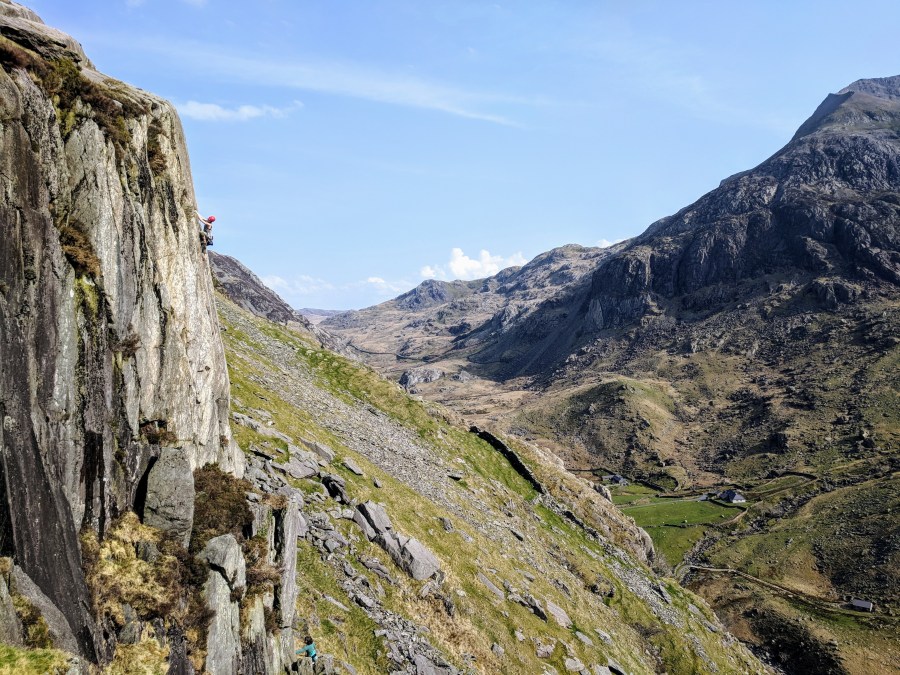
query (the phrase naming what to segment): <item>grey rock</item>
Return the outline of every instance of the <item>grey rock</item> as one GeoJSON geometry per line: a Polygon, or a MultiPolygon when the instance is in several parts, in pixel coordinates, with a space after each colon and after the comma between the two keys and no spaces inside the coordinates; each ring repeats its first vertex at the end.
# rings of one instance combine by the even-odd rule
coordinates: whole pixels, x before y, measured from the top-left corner
{"type": "Polygon", "coordinates": [[[170,534],[186,548],[189,544],[193,521],[195,491],[193,475],[186,453],[180,449],[170,448],[163,448],[158,459],[149,472],[147,483],[147,491],[144,512],[144,524],[170,534]]]}
{"type": "Polygon", "coordinates": [[[506,597],[503,591],[499,588],[488,578],[481,572],[479,571],[476,576],[480,582],[500,600],[505,600],[506,597]]]}
{"type": "Polygon", "coordinates": [[[554,651],[556,646],[555,642],[551,642],[547,643],[538,641],[536,644],[536,656],[542,659],[546,659],[551,657],[554,651]]]}
{"type": "Polygon", "coordinates": [[[301,443],[320,458],[327,463],[333,462],[335,458],[335,453],[331,448],[318,442],[301,439],[301,443]]]}
{"type": "Polygon", "coordinates": [[[548,599],[546,602],[547,613],[552,616],[561,627],[565,628],[569,628],[572,626],[572,622],[569,616],[565,610],[548,599]]]}
{"type": "Polygon", "coordinates": [[[322,482],[331,497],[340,503],[349,504],[351,500],[346,492],[346,483],[343,478],[334,474],[330,474],[326,473],[321,476],[322,482]]]}
{"type": "Polygon", "coordinates": [[[240,546],[233,535],[225,534],[210,540],[198,557],[208,563],[210,567],[220,572],[233,590],[245,589],[246,585],[246,563],[240,546]]]}
{"type": "Polygon", "coordinates": [[[214,614],[208,627],[207,644],[206,671],[212,675],[236,675],[240,662],[240,623],[238,603],[231,600],[231,590],[227,582],[220,572],[211,570],[204,588],[204,595],[208,607],[214,614]]]}
{"type": "Polygon", "coordinates": [[[454,531],[454,527],[451,520],[445,517],[441,517],[440,520],[442,526],[445,531],[449,533],[454,531]]]}
{"type": "Polygon", "coordinates": [[[499,658],[505,656],[505,649],[499,644],[495,642],[491,646],[491,652],[499,658]]]}
{"type": "Polygon", "coordinates": [[[611,658],[607,658],[607,666],[613,675],[628,675],[627,671],[616,661],[611,658]]]}
{"type": "Polygon", "coordinates": [[[605,644],[610,645],[613,643],[612,637],[606,632],[598,628],[594,628],[594,632],[598,635],[605,644]]]}
{"type": "Polygon", "coordinates": [[[354,511],[353,520],[361,529],[366,539],[370,541],[374,540],[377,535],[377,533],[358,506],[354,511]]]}
{"type": "Polygon", "coordinates": [[[19,566],[15,565],[12,571],[11,579],[12,593],[23,596],[34,608],[38,610],[48,625],[50,636],[55,648],[75,654],[80,653],[79,644],[67,619],[59,609],[41,590],[19,566]]]}
{"type": "Polygon", "coordinates": [[[19,647],[23,647],[23,627],[15,611],[5,578],[0,574],[0,644],[5,644],[19,647]]]}
{"type": "Polygon", "coordinates": [[[404,371],[399,380],[399,384],[408,391],[413,388],[418,384],[435,382],[444,376],[445,372],[439,369],[425,367],[404,371]]]}
{"type": "Polygon", "coordinates": [[[288,461],[283,463],[272,463],[273,468],[290,476],[296,479],[303,479],[310,478],[317,475],[319,471],[318,461],[307,453],[303,453],[303,455],[292,455],[288,461]]]}
{"type": "Polygon", "coordinates": [[[371,501],[367,501],[357,507],[373,529],[378,535],[392,530],[392,525],[390,520],[384,507],[377,503],[371,501]]]}
{"type": "Polygon", "coordinates": [[[432,552],[420,542],[415,539],[410,539],[402,546],[401,553],[401,565],[406,572],[415,580],[422,580],[427,579],[435,575],[440,569],[440,562],[432,552]]]}
{"type": "Polygon", "coordinates": [[[349,470],[353,473],[358,476],[363,476],[365,475],[361,468],[349,457],[343,460],[343,465],[349,470]]]}
{"type": "MultiPolygon", "coordinates": [[[[285,629],[291,628],[294,623],[298,590],[297,583],[297,540],[302,520],[297,503],[290,500],[284,509],[276,513],[276,525],[280,536],[276,537],[277,542],[275,560],[276,564],[281,570],[281,576],[278,588],[279,625],[282,629],[282,638],[286,641],[289,636],[285,634],[285,629]]],[[[290,658],[286,659],[289,663],[293,661],[293,652],[288,644],[284,649],[290,658]]]]}
{"type": "Polygon", "coordinates": [[[579,631],[575,631],[576,637],[585,645],[593,647],[594,643],[590,637],[579,631]]]}
{"type": "Polygon", "coordinates": [[[334,675],[335,671],[334,664],[334,657],[329,654],[324,654],[319,656],[314,668],[315,675],[334,675]]]}
{"type": "Polygon", "coordinates": [[[580,672],[586,669],[585,668],[584,664],[576,658],[569,657],[565,659],[564,666],[567,672],[580,672]]]}

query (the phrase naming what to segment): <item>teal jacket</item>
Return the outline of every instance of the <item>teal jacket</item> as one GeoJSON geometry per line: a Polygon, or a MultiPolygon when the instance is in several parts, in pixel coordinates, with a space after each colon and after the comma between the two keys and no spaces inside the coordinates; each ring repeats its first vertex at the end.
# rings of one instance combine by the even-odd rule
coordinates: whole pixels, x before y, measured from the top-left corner
{"type": "Polygon", "coordinates": [[[315,661],[317,657],[317,653],[316,651],[315,644],[311,643],[300,649],[296,651],[296,654],[305,656],[308,655],[311,659],[315,661]]]}

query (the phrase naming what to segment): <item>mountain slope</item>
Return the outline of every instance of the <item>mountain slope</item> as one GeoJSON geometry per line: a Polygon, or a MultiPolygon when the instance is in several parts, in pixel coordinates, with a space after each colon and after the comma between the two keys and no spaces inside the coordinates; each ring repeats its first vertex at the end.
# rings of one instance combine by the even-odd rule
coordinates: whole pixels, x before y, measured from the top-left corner
{"type": "Polygon", "coordinates": [[[416,401],[366,367],[320,348],[308,337],[253,317],[222,297],[219,309],[225,332],[238,439],[250,457],[249,480],[269,481],[283,475],[291,487],[305,492],[304,519],[311,525],[300,543],[300,614],[323,648],[361,673],[420,672],[425,663],[472,672],[534,673],[573,670],[640,673],[762,672],[767,670],[721,629],[703,604],[669,580],[656,577],[643,562],[645,536],[606,499],[531,445],[515,441],[513,448],[530,472],[524,475],[489,443],[468,430],[448,411],[416,401]],[[371,542],[357,523],[354,508],[370,500],[382,503],[395,530],[418,541],[435,555],[442,571],[431,580],[412,580],[376,537],[371,542]],[[305,454],[300,448],[325,447],[337,457],[303,477],[286,468],[305,454]]]}
{"type": "MultiPolygon", "coordinates": [[[[690,574],[721,610],[741,637],[779,653],[787,672],[807,672],[803,654],[812,643],[827,672],[865,672],[870,661],[890,671],[900,669],[900,650],[890,616],[897,609],[898,549],[892,501],[883,497],[896,482],[900,429],[900,403],[896,388],[900,344],[900,78],[862,80],[827,98],[784,148],[756,168],[725,179],[718,188],[595,261],[589,270],[521,312],[505,313],[499,299],[492,317],[471,322],[471,329],[435,343],[432,328],[452,302],[426,307],[390,341],[375,327],[387,317],[382,306],[361,311],[357,325],[331,325],[360,348],[386,353],[399,343],[420,346],[414,357],[430,371],[414,378],[416,392],[452,406],[473,419],[533,440],[556,452],[572,468],[603,475],[619,472],[642,482],[643,494],[617,494],[626,512],[645,524],[670,565],[726,567],[815,596],[817,605],[800,605],[761,585],[749,594],[739,576],[712,581],[697,570],[690,574]],[[688,499],[732,485],[752,495],[745,514],[720,523],[703,520],[673,520],[665,497],[688,499]],[[853,595],[873,600],[881,613],[872,619],[842,615],[841,601],[853,595]],[[862,519],[856,528],[844,525],[831,509],[862,519]],[[446,377],[465,369],[474,379],[446,377]]],[[[395,377],[412,367],[407,359],[381,353],[366,360],[395,377]]],[[[484,281],[486,288],[499,288],[497,278],[484,281]]]]}

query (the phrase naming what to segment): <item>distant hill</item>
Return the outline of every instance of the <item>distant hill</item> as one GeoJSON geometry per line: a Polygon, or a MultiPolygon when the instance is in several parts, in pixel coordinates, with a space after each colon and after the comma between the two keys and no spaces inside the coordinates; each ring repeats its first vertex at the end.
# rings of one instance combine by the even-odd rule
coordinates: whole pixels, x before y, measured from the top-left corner
{"type": "Polygon", "coordinates": [[[309,308],[302,308],[297,311],[314,325],[316,325],[329,318],[343,312],[343,310],[329,310],[309,308]]]}
{"type": "Polygon", "coordinates": [[[872,600],[888,612],[900,611],[894,591],[900,584],[897,502],[900,459],[900,401],[896,385],[900,366],[900,77],[861,80],[826,98],[785,147],[753,169],[732,176],[691,205],[650,225],[642,235],[605,250],[562,246],[525,265],[476,282],[428,282],[390,302],[327,320],[323,325],[346,338],[369,363],[423,395],[448,404],[475,422],[489,424],[553,448],[571,467],[601,475],[619,471],[645,491],[616,498],[649,507],[656,492],[685,497],[734,484],[752,495],[745,515],[727,525],[645,519],[650,511],[627,510],[644,524],[673,566],[685,563],[733,569],[818,598],[815,612],[761,586],[750,591],[735,577],[699,580],[697,588],[728,615],[731,629],[778,654],[788,672],[805,672],[801,644],[813,644],[819,672],[855,672],[872,658],[888,672],[900,670],[900,644],[882,624],[849,618],[841,627],[823,607],[849,596],[872,600]]]}

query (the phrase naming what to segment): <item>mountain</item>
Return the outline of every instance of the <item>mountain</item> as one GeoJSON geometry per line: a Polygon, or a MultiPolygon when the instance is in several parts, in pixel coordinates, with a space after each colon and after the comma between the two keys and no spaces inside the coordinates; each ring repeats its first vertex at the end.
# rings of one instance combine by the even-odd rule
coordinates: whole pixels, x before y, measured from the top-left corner
{"type": "Polygon", "coordinates": [[[294,309],[259,279],[254,273],[235,258],[208,250],[208,255],[215,282],[235,303],[257,315],[276,323],[288,324],[293,323],[311,331],[311,324],[301,313],[294,309]]]}
{"type": "Polygon", "coordinates": [[[35,13],[9,0],[0,0],[1,212],[4,236],[0,265],[0,671],[19,673],[326,673],[592,672],[597,673],[764,673],[772,670],[733,638],[700,597],[653,571],[654,548],[647,534],[614,507],[605,490],[573,475],[537,445],[472,426],[444,407],[416,400],[366,366],[324,348],[320,337],[243,265],[208,251],[195,218],[196,206],[184,135],[171,103],[98,73],[73,39],[43,24],[35,13]],[[320,646],[318,664],[298,658],[299,636],[310,634],[320,646]]]}
{"type": "Polygon", "coordinates": [[[740,637],[781,654],[780,665],[789,672],[809,672],[810,644],[818,672],[864,672],[870,659],[888,672],[900,668],[900,644],[890,637],[900,573],[896,505],[898,449],[900,445],[900,411],[895,386],[900,354],[900,77],[859,81],[826,98],[785,147],[757,167],[723,180],[719,187],[677,213],[652,224],[643,234],[587,260],[572,278],[555,283],[553,252],[484,281],[448,283],[437,293],[430,282],[393,301],[325,321],[323,327],[345,337],[366,361],[425,397],[446,403],[478,424],[487,424],[555,451],[570,468],[598,476],[621,473],[640,485],[613,489],[613,497],[651,533],[665,560],[709,599],[740,637]],[[748,507],[740,519],[695,506],[685,521],[665,498],[690,499],[731,486],[749,493],[748,507]],[[542,288],[521,304],[508,282],[530,268],[546,271],[542,288]],[[882,609],[876,619],[847,614],[841,603],[849,597],[869,599],[882,609]],[[725,578],[698,571],[699,567],[726,569],[725,578]],[[793,592],[813,603],[800,606],[793,592]]]}

